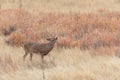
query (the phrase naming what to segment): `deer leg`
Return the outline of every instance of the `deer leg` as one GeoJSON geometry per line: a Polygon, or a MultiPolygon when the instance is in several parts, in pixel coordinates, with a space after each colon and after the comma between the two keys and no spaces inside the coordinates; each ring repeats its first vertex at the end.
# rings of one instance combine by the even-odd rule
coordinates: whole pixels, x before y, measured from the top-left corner
{"type": "Polygon", "coordinates": [[[44,60],[44,55],[41,55],[42,62],[42,66],[43,74],[43,80],[45,80],[45,74],[44,69],[45,71],[44,60]]]}
{"type": "Polygon", "coordinates": [[[44,55],[41,55],[42,67],[43,69],[44,67],[44,55]]]}
{"type": "Polygon", "coordinates": [[[44,56],[42,55],[41,54],[42,64],[44,64],[44,56]]]}
{"type": "Polygon", "coordinates": [[[30,60],[32,63],[32,59],[33,53],[30,53],[30,60]]]}
{"type": "Polygon", "coordinates": [[[25,53],[23,57],[24,62],[25,60],[25,59],[28,54],[28,52],[26,50],[25,53]]]}

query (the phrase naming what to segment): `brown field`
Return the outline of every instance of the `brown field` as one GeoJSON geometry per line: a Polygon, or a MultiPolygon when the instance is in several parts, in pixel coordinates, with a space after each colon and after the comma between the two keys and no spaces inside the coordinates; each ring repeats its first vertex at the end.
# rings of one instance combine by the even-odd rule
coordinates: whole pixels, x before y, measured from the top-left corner
{"type": "Polygon", "coordinates": [[[44,69],[45,76],[45,80],[120,80],[120,61],[119,63],[120,57],[120,35],[119,37],[120,31],[120,5],[119,7],[120,1],[118,0],[111,0],[107,1],[103,0],[59,0],[22,0],[22,9],[19,9],[19,0],[0,0],[0,46],[0,80],[42,80],[43,76],[42,63],[39,55],[34,55],[32,64],[29,60],[29,55],[24,63],[23,58],[24,52],[23,47],[24,43],[31,41],[34,42],[47,42],[45,39],[50,37],[57,36],[58,40],[53,50],[50,54],[45,57],[45,71],[44,69]],[[13,27],[17,30],[6,36],[2,33],[4,29],[8,33],[11,27],[13,27]]]}
{"type": "MultiPolygon", "coordinates": [[[[69,12],[89,12],[93,11],[92,12],[104,10],[116,11],[120,11],[120,1],[118,0],[108,0],[110,1],[104,0],[51,0],[53,1],[49,0],[22,0],[22,4],[23,8],[30,11],[31,12],[37,13],[40,12],[60,12],[64,13],[69,12]]],[[[1,5],[1,9],[15,9],[19,8],[19,0],[0,0],[1,5]]]]}
{"type": "MultiPolygon", "coordinates": [[[[108,55],[100,56],[102,55],[92,56],[90,55],[88,50],[83,51],[78,48],[66,48],[68,49],[63,48],[61,49],[55,48],[49,55],[45,57],[45,71],[44,69],[45,75],[45,80],[119,80],[120,78],[120,72],[119,74],[120,68],[120,61],[119,63],[120,58],[113,56],[106,56],[108,55]]],[[[33,60],[32,64],[29,60],[29,55],[26,59],[26,62],[24,62],[22,57],[24,54],[23,48],[11,47],[5,44],[3,40],[3,37],[1,37],[0,40],[1,47],[0,48],[0,80],[22,80],[42,80],[43,73],[42,75],[42,70],[41,65],[42,67],[40,56],[36,55],[33,56],[33,60]]]]}

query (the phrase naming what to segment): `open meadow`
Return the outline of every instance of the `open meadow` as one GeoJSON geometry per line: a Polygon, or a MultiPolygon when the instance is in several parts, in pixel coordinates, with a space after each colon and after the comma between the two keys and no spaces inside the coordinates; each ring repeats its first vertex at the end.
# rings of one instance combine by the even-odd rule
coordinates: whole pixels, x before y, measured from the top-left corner
{"type": "MultiPolygon", "coordinates": [[[[78,48],[66,48],[68,49],[63,48],[57,49],[55,48],[50,54],[45,57],[45,68],[44,72],[45,76],[45,80],[119,80],[120,78],[120,58],[119,58],[115,56],[111,56],[103,55],[105,56],[100,55],[94,56],[90,55],[89,50],[83,51],[78,48]]],[[[22,80],[38,80],[43,79],[43,72],[42,67],[41,60],[40,56],[36,55],[33,56],[33,60],[32,64],[29,60],[29,55],[24,63],[23,58],[24,52],[23,48],[11,47],[3,43],[5,42],[3,40],[1,36],[0,41],[0,45],[1,43],[0,50],[0,80],[22,80]]]]}
{"type": "Polygon", "coordinates": [[[21,5],[19,0],[0,0],[0,80],[120,80],[120,0],[111,0],[107,1],[103,0],[46,0],[21,0],[21,5]],[[34,42],[45,43],[49,42],[45,39],[53,37],[58,37],[58,38],[53,49],[49,54],[45,56],[44,61],[44,71],[43,68],[42,58],[38,54],[33,55],[33,62],[30,61],[30,55],[26,57],[25,61],[23,60],[23,56],[25,52],[23,48],[24,44],[28,42],[34,42]]]}

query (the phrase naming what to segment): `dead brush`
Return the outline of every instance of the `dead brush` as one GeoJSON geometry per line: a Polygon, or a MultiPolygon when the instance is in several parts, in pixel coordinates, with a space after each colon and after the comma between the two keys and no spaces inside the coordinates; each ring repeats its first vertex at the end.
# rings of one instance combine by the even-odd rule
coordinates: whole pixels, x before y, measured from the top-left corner
{"type": "Polygon", "coordinates": [[[16,28],[12,26],[10,26],[10,28],[8,30],[4,28],[2,30],[4,36],[8,36],[9,35],[15,31],[16,31],[16,28]]]}

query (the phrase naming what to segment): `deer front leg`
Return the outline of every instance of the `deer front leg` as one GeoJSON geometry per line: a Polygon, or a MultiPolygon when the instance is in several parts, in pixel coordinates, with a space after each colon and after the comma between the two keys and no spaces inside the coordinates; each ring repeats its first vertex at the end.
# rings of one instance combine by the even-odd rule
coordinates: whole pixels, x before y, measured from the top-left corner
{"type": "Polygon", "coordinates": [[[41,55],[42,62],[42,66],[43,74],[43,80],[45,80],[45,74],[44,69],[45,71],[44,60],[44,55],[41,55]]]}
{"type": "Polygon", "coordinates": [[[44,64],[44,56],[42,55],[41,54],[42,64],[44,64]]]}

